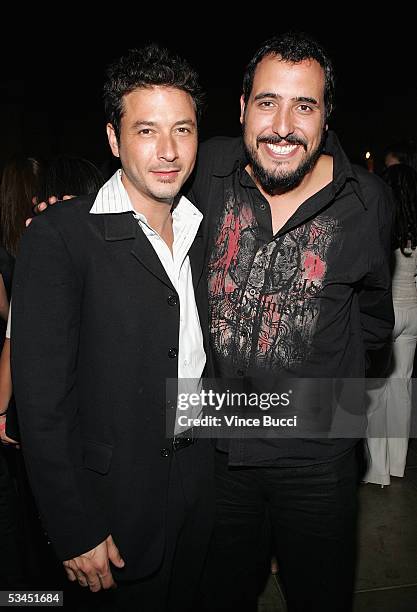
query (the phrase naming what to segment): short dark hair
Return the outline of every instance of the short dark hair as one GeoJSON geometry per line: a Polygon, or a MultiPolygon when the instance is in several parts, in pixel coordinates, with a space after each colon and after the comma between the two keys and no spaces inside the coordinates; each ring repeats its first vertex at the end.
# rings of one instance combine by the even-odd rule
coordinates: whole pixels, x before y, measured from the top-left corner
{"type": "Polygon", "coordinates": [[[297,63],[307,59],[312,59],[317,61],[324,71],[325,79],[324,95],[325,109],[325,116],[327,120],[333,109],[334,105],[335,83],[335,77],[332,62],[323,48],[320,44],[308,35],[300,32],[288,32],[276,36],[266,41],[255,53],[245,70],[243,82],[243,94],[245,105],[248,102],[253,85],[254,76],[258,63],[266,56],[279,56],[282,61],[297,63]]]}
{"type": "Polygon", "coordinates": [[[123,114],[123,96],[128,94],[138,88],[149,88],[155,86],[163,86],[177,88],[186,92],[191,96],[196,110],[197,120],[200,118],[204,102],[204,94],[199,82],[198,74],[189,64],[186,60],[164,48],[152,43],[142,48],[129,50],[127,54],[114,62],[107,68],[107,79],[104,85],[104,103],[106,119],[113,126],[118,141],[120,134],[120,125],[123,114]]]}
{"type": "Polygon", "coordinates": [[[95,194],[101,188],[105,181],[101,171],[96,167],[94,163],[86,159],[78,157],[63,155],[59,155],[49,160],[45,168],[40,189],[40,201],[47,200],[50,196],[55,195],[58,199],[62,199],[64,195],[76,195],[95,194]]]}

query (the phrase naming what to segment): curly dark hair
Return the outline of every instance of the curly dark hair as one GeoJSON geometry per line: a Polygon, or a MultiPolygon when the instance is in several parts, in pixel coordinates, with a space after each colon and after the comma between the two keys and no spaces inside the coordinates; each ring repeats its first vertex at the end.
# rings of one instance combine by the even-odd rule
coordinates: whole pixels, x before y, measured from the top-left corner
{"type": "Polygon", "coordinates": [[[204,94],[199,82],[198,75],[185,59],[154,43],[139,49],[132,49],[125,55],[110,65],[107,70],[107,79],[104,85],[104,104],[106,119],[113,126],[118,141],[120,134],[120,125],[124,110],[123,105],[123,97],[138,88],[148,88],[154,86],[163,86],[177,88],[186,92],[192,97],[198,121],[200,117],[204,103],[204,94]]]}
{"type": "Polygon", "coordinates": [[[327,121],[334,107],[335,87],[335,76],[332,62],[323,48],[320,44],[308,35],[300,32],[287,32],[276,36],[268,40],[257,50],[247,66],[244,74],[243,83],[243,94],[245,105],[248,102],[253,85],[254,76],[258,63],[266,56],[277,56],[284,61],[289,62],[298,63],[308,59],[316,60],[323,69],[325,77],[324,99],[325,105],[325,119],[327,121]]]}
{"type": "Polygon", "coordinates": [[[417,245],[417,171],[413,168],[405,164],[396,164],[386,168],[382,175],[383,179],[388,183],[392,190],[394,195],[396,207],[395,212],[395,220],[393,238],[393,248],[400,248],[403,255],[408,256],[411,254],[403,251],[410,246],[414,249],[417,245]]]}

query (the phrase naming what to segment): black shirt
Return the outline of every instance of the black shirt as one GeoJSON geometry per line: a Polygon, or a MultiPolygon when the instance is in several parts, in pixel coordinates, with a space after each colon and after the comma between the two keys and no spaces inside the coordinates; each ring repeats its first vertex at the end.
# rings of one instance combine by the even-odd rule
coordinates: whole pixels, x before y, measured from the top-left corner
{"type": "MultiPolygon", "coordinates": [[[[350,164],[334,134],[328,133],[324,153],[333,156],[333,181],[304,202],[277,233],[273,236],[270,206],[245,169],[247,164],[241,139],[215,138],[203,144],[200,149],[195,177],[190,196],[203,212],[207,249],[208,278],[212,357],[215,377],[245,377],[246,389],[251,388],[250,380],[268,380],[265,390],[272,390],[271,383],[287,377],[318,379],[364,378],[365,372],[365,352],[380,349],[390,337],[393,323],[389,260],[393,206],[389,189],[378,177],[350,164]]],[[[280,439],[270,440],[246,439],[232,440],[230,446],[221,440],[218,447],[229,450],[231,465],[300,465],[328,460],[337,456],[352,446],[353,439],[280,439]]]]}

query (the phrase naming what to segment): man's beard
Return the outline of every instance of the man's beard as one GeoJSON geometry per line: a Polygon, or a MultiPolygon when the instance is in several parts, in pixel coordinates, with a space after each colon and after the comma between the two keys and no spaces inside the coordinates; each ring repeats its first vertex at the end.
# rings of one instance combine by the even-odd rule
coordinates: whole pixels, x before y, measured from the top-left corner
{"type": "MultiPolygon", "coordinates": [[[[258,137],[256,149],[248,144],[244,141],[245,150],[253,176],[265,192],[272,196],[277,193],[284,193],[293,189],[299,185],[304,177],[312,170],[319,158],[323,150],[327,132],[323,130],[320,142],[317,148],[308,155],[295,170],[289,171],[281,170],[279,165],[275,170],[267,170],[262,165],[258,154],[258,150],[259,143],[264,142],[274,144],[284,143],[302,145],[305,151],[308,143],[297,136],[289,135],[284,139],[276,135],[268,137],[258,137]]],[[[243,130],[245,135],[245,125],[243,125],[243,130]]]]}

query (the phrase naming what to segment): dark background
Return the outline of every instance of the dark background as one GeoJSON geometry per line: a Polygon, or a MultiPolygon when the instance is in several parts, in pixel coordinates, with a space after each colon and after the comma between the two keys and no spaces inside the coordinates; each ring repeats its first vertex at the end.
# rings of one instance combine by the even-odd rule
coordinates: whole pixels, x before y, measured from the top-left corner
{"type": "Polygon", "coordinates": [[[294,4],[291,19],[284,18],[279,10],[268,5],[253,5],[236,13],[235,18],[224,24],[219,6],[196,5],[195,10],[202,16],[198,19],[182,4],[168,14],[161,4],[146,16],[139,5],[128,10],[124,5],[113,5],[111,13],[103,6],[100,14],[87,25],[84,13],[58,13],[50,26],[26,15],[24,23],[15,17],[3,20],[3,37],[0,44],[0,110],[1,116],[0,163],[16,152],[46,157],[61,153],[84,156],[101,165],[109,156],[101,100],[101,89],[106,65],[128,49],[154,40],[185,55],[199,72],[208,94],[208,107],[200,132],[201,139],[214,135],[236,135],[240,133],[239,102],[243,69],[260,43],[277,32],[296,29],[308,32],[320,40],[334,61],[337,79],[336,108],[330,120],[330,127],[336,130],[346,151],[353,161],[363,164],[366,150],[372,151],[377,172],[381,167],[383,147],[399,138],[417,138],[417,104],[416,35],[411,17],[404,14],[387,16],[375,15],[365,23],[363,15],[347,5],[334,5],[330,16],[313,11],[313,17],[307,16],[302,5],[294,4]]]}

